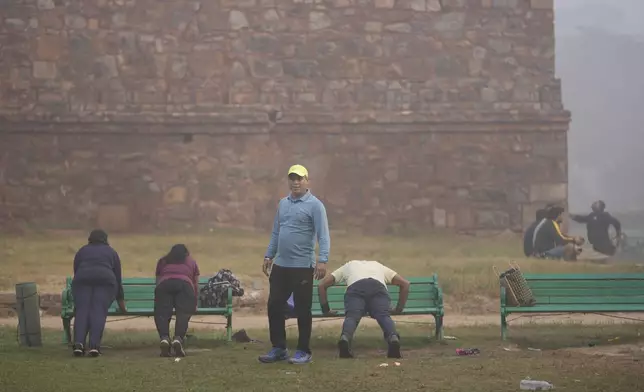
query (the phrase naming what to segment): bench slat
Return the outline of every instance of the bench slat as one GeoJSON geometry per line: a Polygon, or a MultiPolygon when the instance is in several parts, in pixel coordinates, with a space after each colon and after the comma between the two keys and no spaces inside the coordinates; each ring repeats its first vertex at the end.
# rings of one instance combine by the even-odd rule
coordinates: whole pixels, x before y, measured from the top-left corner
{"type": "Polygon", "coordinates": [[[643,296],[621,297],[614,297],[610,296],[606,297],[579,296],[575,297],[571,296],[563,297],[554,296],[546,297],[537,297],[537,304],[610,304],[644,304],[644,294],[643,296]]]}
{"type": "Polygon", "coordinates": [[[644,295],[644,288],[574,288],[570,289],[558,288],[554,288],[534,289],[533,287],[532,291],[535,297],[560,296],[560,297],[573,296],[610,296],[617,297],[622,296],[626,297],[631,296],[637,296],[644,295]]]}
{"type": "MultiPolygon", "coordinates": [[[[430,295],[429,293],[415,292],[410,292],[408,299],[434,299],[438,296],[434,295],[430,295]]],[[[343,301],[345,293],[341,292],[333,291],[335,292],[328,292],[327,296],[329,301],[343,301]]],[[[399,296],[399,293],[390,293],[390,298],[393,300],[398,300],[399,296]]],[[[315,292],[314,297],[314,302],[316,301],[315,298],[318,295],[315,292]]]]}
{"type": "MultiPolygon", "coordinates": [[[[405,306],[405,309],[412,308],[436,308],[440,305],[437,301],[423,300],[408,300],[405,306]]],[[[344,301],[329,301],[329,306],[333,309],[340,309],[340,308],[344,309],[344,301]]],[[[320,305],[319,302],[314,302],[312,305],[314,309],[320,309],[320,305]]],[[[395,306],[396,302],[392,300],[391,306],[395,306]]]]}
{"type": "MultiPolygon", "coordinates": [[[[154,316],[154,308],[136,308],[128,308],[128,312],[125,314],[121,313],[115,309],[110,309],[107,315],[114,316],[125,316],[123,317],[132,316],[154,316]]],[[[198,308],[198,315],[225,315],[227,312],[227,308],[198,308]]]]}
{"type": "MultiPolygon", "coordinates": [[[[419,315],[436,314],[440,312],[441,309],[428,307],[428,308],[405,309],[405,311],[400,315],[419,315]]],[[[312,315],[319,318],[322,317],[329,317],[324,315],[320,309],[312,309],[312,315]]],[[[332,316],[335,317],[344,316],[344,309],[338,309],[337,316],[332,316]]]]}
{"type": "Polygon", "coordinates": [[[568,289],[581,288],[590,289],[594,288],[633,289],[639,288],[644,289],[644,280],[603,280],[605,281],[597,280],[581,280],[565,281],[557,280],[559,281],[537,280],[527,280],[531,289],[568,289]]]}
{"type": "Polygon", "coordinates": [[[607,304],[603,305],[599,304],[578,304],[572,305],[568,304],[560,305],[536,305],[532,307],[507,307],[505,312],[510,313],[584,313],[607,312],[644,312],[644,304],[607,304]]]}
{"type": "MultiPolygon", "coordinates": [[[[132,277],[130,278],[123,278],[123,284],[133,286],[156,286],[156,278],[146,277],[132,277]]],[[[208,283],[209,276],[202,276],[199,280],[200,285],[208,283]]]]}
{"type": "Polygon", "coordinates": [[[596,274],[544,274],[526,273],[522,275],[528,280],[544,280],[553,281],[562,280],[566,281],[583,280],[640,280],[644,281],[644,274],[630,273],[618,273],[596,274]]]}
{"type": "MultiPolygon", "coordinates": [[[[432,284],[421,284],[417,283],[410,285],[410,292],[418,292],[433,293],[437,293],[438,290],[436,286],[432,284]]],[[[348,286],[342,285],[335,285],[328,288],[327,291],[328,292],[331,290],[335,290],[345,292],[348,286]]],[[[389,293],[399,293],[399,287],[390,285],[387,288],[389,293]]],[[[318,287],[314,286],[313,290],[314,294],[318,292],[318,287]]]]}

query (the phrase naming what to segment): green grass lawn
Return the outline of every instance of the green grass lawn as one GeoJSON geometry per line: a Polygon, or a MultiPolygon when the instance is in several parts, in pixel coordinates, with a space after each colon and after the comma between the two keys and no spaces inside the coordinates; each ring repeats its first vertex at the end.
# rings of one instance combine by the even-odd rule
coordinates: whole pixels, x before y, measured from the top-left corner
{"type": "MultiPolygon", "coordinates": [[[[319,328],[313,331],[314,364],[299,366],[283,363],[266,365],[258,363],[257,356],[269,348],[268,343],[227,343],[209,338],[211,334],[202,331],[187,347],[188,356],[179,362],[158,356],[157,341],[153,333],[107,332],[103,342],[107,347],[102,358],[73,358],[69,349],[60,343],[60,332],[46,331],[44,348],[17,348],[15,329],[0,329],[0,391],[156,391],[283,391],[287,390],[318,391],[403,391],[498,392],[519,390],[519,381],[526,377],[550,381],[561,391],[585,391],[620,392],[644,390],[644,351],[623,346],[618,351],[626,354],[615,356],[585,354],[569,348],[603,349],[616,348],[615,344],[637,346],[641,325],[605,325],[584,327],[577,325],[531,326],[512,328],[512,342],[501,343],[498,327],[451,328],[447,333],[459,339],[441,344],[423,337],[423,332],[415,326],[401,326],[404,357],[399,367],[383,356],[385,347],[378,329],[361,329],[355,339],[356,360],[341,360],[336,357],[335,342],[338,331],[319,328]],[[482,355],[467,357],[455,356],[457,347],[478,347],[482,355]],[[514,352],[502,349],[513,344],[518,345],[514,352]],[[543,351],[530,351],[527,347],[539,348],[543,351]],[[389,367],[378,367],[386,362],[389,367]]],[[[266,340],[266,331],[248,331],[252,338],[266,340]]],[[[289,330],[290,338],[296,337],[295,330],[289,330]]]]}
{"type": "MultiPolygon", "coordinates": [[[[476,237],[451,235],[443,233],[421,233],[391,236],[365,236],[348,233],[332,233],[329,269],[334,269],[350,259],[373,259],[381,261],[406,276],[429,276],[436,272],[445,293],[446,303],[456,308],[476,297],[498,298],[498,278],[493,274],[492,266],[507,270],[509,261],[518,261],[524,271],[557,273],[574,272],[641,272],[643,268],[630,264],[601,265],[580,262],[572,263],[527,259],[522,254],[521,237],[476,237]]],[[[267,282],[261,271],[261,264],[270,234],[239,230],[216,230],[208,233],[166,234],[128,234],[110,235],[110,242],[121,255],[125,277],[153,276],[156,261],[176,243],[185,243],[199,263],[203,276],[212,275],[222,268],[228,268],[241,278],[243,284],[248,285],[255,280],[267,282]]],[[[86,243],[87,233],[83,232],[33,233],[22,236],[0,237],[0,257],[4,270],[0,277],[0,290],[13,290],[16,282],[35,281],[42,292],[59,291],[64,283],[64,278],[72,273],[72,260],[77,249],[86,243]]]]}

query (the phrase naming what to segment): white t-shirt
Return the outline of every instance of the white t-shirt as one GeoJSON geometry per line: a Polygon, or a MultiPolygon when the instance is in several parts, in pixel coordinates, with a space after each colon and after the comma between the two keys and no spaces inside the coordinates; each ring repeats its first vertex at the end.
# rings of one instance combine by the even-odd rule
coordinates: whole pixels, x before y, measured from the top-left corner
{"type": "Polygon", "coordinates": [[[371,278],[379,281],[384,285],[390,284],[397,273],[391,269],[376,261],[358,260],[353,260],[348,262],[341,267],[332,272],[333,277],[337,283],[346,282],[347,286],[349,286],[357,281],[368,278],[371,278]]]}

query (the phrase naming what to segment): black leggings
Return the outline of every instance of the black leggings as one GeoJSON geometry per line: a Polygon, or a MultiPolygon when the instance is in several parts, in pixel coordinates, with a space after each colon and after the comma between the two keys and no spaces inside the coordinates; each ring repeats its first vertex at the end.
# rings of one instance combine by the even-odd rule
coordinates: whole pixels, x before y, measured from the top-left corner
{"type": "Polygon", "coordinates": [[[169,338],[170,321],[174,310],[176,314],[175,331],[175,336],[184,339],[187,332],[190,319],[195,310],[196,302],[195,292],[191,284],[181,279],[169,279],[159,284],[155,290],[154,317],[157,330],[159,334],[160,338],[169,338]]]}

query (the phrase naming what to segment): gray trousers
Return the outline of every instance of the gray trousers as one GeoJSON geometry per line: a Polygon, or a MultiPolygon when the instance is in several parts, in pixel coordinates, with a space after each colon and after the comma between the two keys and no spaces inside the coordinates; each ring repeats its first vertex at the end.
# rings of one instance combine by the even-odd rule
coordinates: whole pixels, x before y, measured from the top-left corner
{"type": "Polygon", "coordinates": [[[74,337],[74,343],[80,343],[85,345],[88,333],[89,333],[89,349],[100,349],[102,339],[109,309],[117,293],[117,287],[109,284],[102,284],[98,283],[94,284],[83,282],[72,282],[72,292],[75,304],[74,337]]]}
{"type": "Polygon", "coordinates": [[[348,287],[344,297],[345,313],[345,318],[342,329],[342,334],[351,340],[360,322],[361,318],[368,314],[377,321],[384,334],[386,340],[393,335],[397,335],[394,323],[390,315],[390,296],[385,286],[380,282],[374,279],[368,278],[357,281],[348,287]]]}

